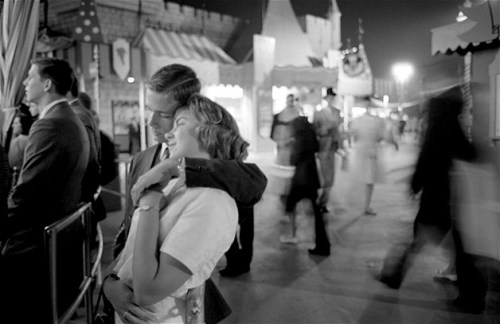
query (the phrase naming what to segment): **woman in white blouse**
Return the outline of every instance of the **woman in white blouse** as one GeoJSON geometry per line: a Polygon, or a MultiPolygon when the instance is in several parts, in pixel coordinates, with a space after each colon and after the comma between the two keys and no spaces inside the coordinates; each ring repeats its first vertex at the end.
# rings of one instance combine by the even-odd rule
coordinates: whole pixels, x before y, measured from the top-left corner
{"type": "MultiPolygon", "coordinates": [[[[122,280],[130,280],[137,304],[148,310],[156,323],[186,323],[188,319],[187,292],[200,286],[209,278],[217,263],[231,245],[236,234],[238,215],[235,201],[224,191],[211,188],[186,188],[182,176],[161,185],[159,190],[149,190],[139,200],[139,206],[134,213],[130,232],[124,249],[114,270],[122,280]]],[[[247,155],[248,143],[241,138],[235,120],[223,107],[200,95],[196,94],[189,99],[188,106],[179,108],[175,113],[173,129],[166,135],[171,159],[181,159],[185,157],[215,159],[244,159],[247,155]]],[[[122,323],[122,319],[127,321],[127,313],[115,317],[118,323],[122,323]]]]}

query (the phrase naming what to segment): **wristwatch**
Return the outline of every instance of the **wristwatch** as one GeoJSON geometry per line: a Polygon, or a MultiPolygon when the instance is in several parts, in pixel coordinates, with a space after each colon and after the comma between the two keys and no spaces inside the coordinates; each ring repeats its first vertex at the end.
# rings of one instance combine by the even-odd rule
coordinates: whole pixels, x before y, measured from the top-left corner
{"type": "Polygon", "coordinates": [[[104,284],[104,280],[105,281],[109,278],[119,281],[120,280],[119,276],[114,273],[110,273],[104,277],[102,281],[104,284]]]}
{"type": "Polygon", "coordinates": [[[136,209],[140,212],[141,211],[148,211],[152,209],[157,210],[155,211],[159,211],[160,210],[156,207],[150,206],[151,205],[148,205],[144,206],[140,206],[136,209]]]}

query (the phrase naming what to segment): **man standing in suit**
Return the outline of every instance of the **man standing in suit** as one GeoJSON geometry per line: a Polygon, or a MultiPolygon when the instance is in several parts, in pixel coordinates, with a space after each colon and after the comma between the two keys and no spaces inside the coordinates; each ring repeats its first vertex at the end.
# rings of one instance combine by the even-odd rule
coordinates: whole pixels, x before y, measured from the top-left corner
{"type": "Polygon", "coordinates": [[[82,186],[82,200],[85,202],[92,202],[94,199],[94,195],[98,189],[100,181],[100,163],[101,145],[99,131],[98,127],[90,111],[82,105],[78,98],[79,90],[79,84],[78,79],[74,76],[72,87],[68,93],[68,101],[73,111],[80,119],[85,127],[89,141],[90,146],[88,166],[84,178],[82,186]]]}
{"type": "MultiPolygon", "coordinates": [[[[162,68],[153,75],[147,83],[146,106],[150,114],[148,123],[158,144],[148,148],[134,156],[130,166],[129,177],[127,183],[127,199],[123,224],[116,243],[115,256],[120,252],[125,242],[133,212],[135,208],[130,193],[133,186],[144,173],[152,168],[161,160],[168,156],[165,134],[173,128],[173,118],[177,108],[185,105],[191,94],[199,92],[201,87],[200,82],[193,70],[187,66],[176,64],[172,64],[162,68]]],[[[211,160],[186,158],[180,165],[178,161],[168,160],[171,167],[167,173],[179,177],[179,166],[185,176],[186,187],[210,187],[225,190],[235,199],[239,206],[253,209],[253,205],[260,199],[267,183],[267,179],[256,165],[226,160],[211,160]]],[[[126,321],[148,320],[147,313],[134,303],[132,289],[122,281],[116,278],[103,281],[105,295],[112,303],[117,313],[126,321]]],[[[205,323],[212,323],[217,321],[210,318],[211,314],[205,312],[205,323]]],[[[206,303],[210,302],[211,298],[205,298],[206,303]]],[[[206,304],[207,311],[212,308],[206,304]]],[[[253,232],[253,216],[252,218],[252,234],[253,232]]],[[[246,244],[253,244],[252,240],[246,244]]]]}
{"type": "Polygon", "coordinates": [[[335,174],[335,154],[337,150],[342,148],[341,138],[339,128],[343,122],[340,110],[334,106],[336,95],[332,88],[328,88],[324,98],[327,102],[327,106],[321,110],[314,113],[313,125],[315,130],[319,145],[319,149],[317,156],[320,163],[320,168],[322,179],[322,191],[318,201],[319,206],[322,213],[328,213],[327,206],[334,180],[335,174]]]}
{"type": "Polygon", "coordinates": [[[66,97],[73,81],[73,71],[67,61],[53,58],[38,58],[33,61],[25,82],[27,100],[36,104],[40,109],[40,118],[32,125],[25,153],[25,159],[18,183],[14,189],[12,197],[12,204],[4,233],[4,239],[0,280],[3,300],[0,304],[3,320],[7,323],[22,322],[31,323],[48,322],[50,314],[49,282],[48,270],[43,252],[43,228],[73,212],[81,200],[81,187],[89,156],[89,143],[83,124],[69,106],[66,97]]]}

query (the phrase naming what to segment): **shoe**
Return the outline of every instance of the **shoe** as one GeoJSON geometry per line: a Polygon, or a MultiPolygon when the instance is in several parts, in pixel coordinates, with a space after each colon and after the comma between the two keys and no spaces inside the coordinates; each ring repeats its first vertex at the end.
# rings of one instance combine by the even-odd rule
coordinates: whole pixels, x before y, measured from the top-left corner
{"type": "Polygon", "coordinates": [[[314,255],[328,257],[326,256],[330,256],[330,250],[328,249],[321,249],[316,248],[312,249],[308,249],[309,254],[314,255]]]}
{"type": "Polygon", "coordinates": [[[370,209],[367,209],[364,211],[364,215],[369,216],[374,216],[378,214],[374,211],[375,210],[370,209]]]}
{"type": "Polygon", "coordinates": [[[443,281],[441,280],[455,282],[457,281],[457,275],[452,273],[450,273],[445,270],[437,270],[436,273],[433,278],[438,281],[443,281]]]}
{"type": "Polygon", "coordinates": [[[399,289],[401,285],[401,280],[398,279],[394,277],[391,277],[382,275],[378,275],[375,279],[387,286],[388,288],[395,289],[399,289]]]}
{"type": "Polygon", "coordinates": [[[480,298],[472,300],[463,298],[460,296],[453,301],[453,306],[457,308],[459,311],[469,313],[479,314],[483,312],[485,307],[485,302],[483,297],[482,301],[480,298]]]}
{"type": "Polygon", "coordinates": [[[292,237],[280,236],[280,241],[281,243],[290,244],[298,244],[298,238],[296,237],[292,237]]]}
{"type": "Polygon", "coordinates": [[[241,275],[250,271],[250,267],[242,268],[236,268],[226,267],[226,268],[219,271],[220,275],[224,277],[235,277],[241,275]]]}

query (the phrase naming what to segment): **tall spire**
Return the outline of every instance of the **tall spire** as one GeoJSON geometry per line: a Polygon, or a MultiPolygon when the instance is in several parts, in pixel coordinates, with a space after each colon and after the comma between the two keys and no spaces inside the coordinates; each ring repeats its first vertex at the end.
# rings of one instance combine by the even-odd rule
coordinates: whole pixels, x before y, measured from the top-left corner
{"type": "Polygon", "coordinates": [[[275,66],[312,66],[311,62],[309,58],[314,58],[315,54],[308,40],[306,35],[302,30],[291,4],[290,0],[269,0],[266,15],[263,24],[262,35],[276,38],[275,61],[275,66]]]}
{"type": "Polygon", "coordinates": [[[336,0],[331,0],[330,8],[329,9],[328,18],[330,21],[332,26],[331,43],[330,45],[331,49],[338,50],[342,47],[341,34],[341,13],[337,4],[336,0]]]}
{"type": "Polygon", "coordinates": [[[363,39],[364,31],[362,24],[362,18],[358,18],[358,44],[362,44],[363,43],[363,39]]]}

